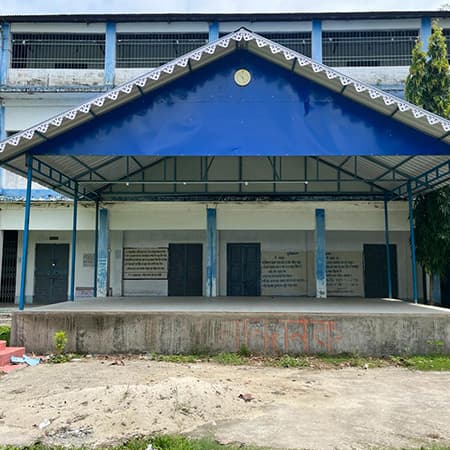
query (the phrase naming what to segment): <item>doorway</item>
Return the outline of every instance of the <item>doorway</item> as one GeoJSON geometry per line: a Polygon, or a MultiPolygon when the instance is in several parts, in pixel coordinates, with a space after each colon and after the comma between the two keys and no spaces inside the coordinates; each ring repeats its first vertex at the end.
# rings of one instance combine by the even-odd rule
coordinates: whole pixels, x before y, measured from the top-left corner
{"type": "Polygon", "coordinates": [[[47,304],[67,301],[68,291],[69,253],[69,244],[36,244],[35,265],[34,292],[33,303],[43,304],[47,304]]]}
{"type": "Polygon", "coordinates": [[[260,252],[260,243],[248,243],[240,244],[227,244],[227,296],[261,296],[260,280],[261,276],[260,252]]]}
{"type": "Polygon", "coordinates": [[[202,244],[169,244],[168,290],[168,296],[202,296],[203,290],[203,266],[202,262],[203,258],[203,248],[202,244]]]}
{"type": "Polygon", "coordinates": [[[0,303],[15,303],[16,283],[17,259],[18,232],[15,230],[5,230],[3,237],[3,246],[2,257],[1,276],[0,303]]]}
{"type": "MultiPolygon", "coordinates": [[[[364,244],[364,276],[365,298],[385,298],[389,296],[387,269],[387,263],[386,246],[383,244],[364,244]]],[[[398,283],[397,260],[397,249],[395,244],[391,244],[390,249],[391,277],[392,283],[392,294],[394,298],[398,298],[398,283]]]]}

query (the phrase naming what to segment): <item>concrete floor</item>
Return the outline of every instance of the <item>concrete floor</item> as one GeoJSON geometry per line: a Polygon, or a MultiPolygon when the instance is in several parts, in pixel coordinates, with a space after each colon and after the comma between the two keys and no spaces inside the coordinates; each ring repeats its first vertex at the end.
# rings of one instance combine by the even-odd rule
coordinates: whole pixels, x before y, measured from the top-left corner
{"type": "Polygon", "coordinates": [[[74,302],[66,302],[32,308],[33,312],[47,311],[102,312],[137,312],[141,311],[152,312],[233,312],[292,313],[373,314],[450,314],[450,309],[426,305],[413,304],[394,299],[371,299],[342,297],[321,299],[298,297],[218,297],[214,298],[198,297],[108,297],[106,298],[93,298],[79,299],[74,302]]]}

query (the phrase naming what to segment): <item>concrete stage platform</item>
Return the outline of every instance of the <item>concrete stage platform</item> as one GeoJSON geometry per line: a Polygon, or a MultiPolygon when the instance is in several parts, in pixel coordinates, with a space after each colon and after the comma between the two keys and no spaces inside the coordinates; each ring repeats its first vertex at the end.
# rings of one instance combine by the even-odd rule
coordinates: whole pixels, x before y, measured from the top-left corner
{"type": "Polygon", "coordinates": [[[201,297],[110,297],[102,299],[84,299],[39,307],[12,314],[12,344],[26,347],[27,351],[48,352],[54,350],[53,335],[58,330],[65,330],[69,339],[67,350],[82,353],[116,353],[139,352],[176,353],[202,353],[235,352],[244,347],[255,353],[280,354],[298,354],[351,352],[372,355],[395,354],[423,354],[433,352],[450,354],[450,310],[426,305],[418,305],[391,299],[334,298],[323,299],[286,297],[218,297],[213,299],[201,297]]]}

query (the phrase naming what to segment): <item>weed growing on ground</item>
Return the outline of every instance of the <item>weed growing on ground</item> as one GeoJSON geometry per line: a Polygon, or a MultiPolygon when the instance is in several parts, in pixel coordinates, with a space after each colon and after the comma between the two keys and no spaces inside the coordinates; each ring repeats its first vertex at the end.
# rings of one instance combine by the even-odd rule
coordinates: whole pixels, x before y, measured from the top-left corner
{"type": "Polygon", "coordinates": [[[450,371],[450,356],[432,355],[427,355],[425,356],[418,356],[396,357],[391,357],[391,359],[399,365],[410,368],[423,371],[450,371]]]}
{"type": "MultiPolygon", "coordinates": [[[[243,446],[239,444],[231,445],[223,445],[218,443],[212,438],[191,439],[180,436],[158,436],[151,438],[144,438],[134,439],[118,446],[108,447],[103,447],[104,449],[109,448],[109,450],[145,450],[149,448],[156,450],[243,450],[253,450],[262,449],[258,447],[243,446]]],[[[48,446],[40,444],[36,444],[25,448],[27,450],[65,450],[65,447],[55,446],[48,446]]],[[[18,447],[10,446],[4,447],[0,446],[0,450],[23,450],[18,447]]],[[[86,450],[90,447],[84,447],[82,448],[72,448],[72,450],[86,450]]]]}
{"type": "Polygon", "coordinates": [[[308,367],[308,362],[306,358],[304,357],[296,357],[289,355],[286,354],[275,359],[274,362],[277,367],[295,368],[300,367],[308,367]]]}
{"type": "Polygon", "coordinates": [[[54,333],[53,339],[57,352],[58,356],[65,352],[64,351],[67,344],[68,340],[66,333],[63,331],[58,331],[54,333]]]}
{"type": "Polygon", "coordinates": [[[227,365],[243,365],[248,363],[249,359],[244,357],[239,354],[235,353],[219,353],[219,354],[211,357],[211,360],[217,363],[227,365]]]}
{"type": "Polygon", "coordinates": [[[251,356],[251,354],[249,350],[245,344],[242,344],[239,352],[240,356],[247,357],[251,356]]]}
{"type": "Polygon", "coordinates": [[[184,355],[180,354],[166,355],[152,353],[149,355],[149,359],[157,361],[165,362],[178,363],[193,363],[198,362],[204,359],[206,357],[198,355],[184,355]]]}
{"type": "Polygon", "coordinates": [[[10,326],[0,326],[0,340],[6,340],[8,347],[10,343],[11,328],[10,326]]]}
{"type": "Polygon", "coordinates": [[[149,355],[151,360],[176,363],[182,363],[213,362],[226,365],[262,365],[275,367],[298,368],[316,368],[323,369],[351,367],[363,368],[367,369],[392,366],[403,367],[419,370],[427,370],[450,371],[450,356],[444,355],[405,356],[370,357],[356,354],[343,353],[334,355],[325,354],[292,356],[292,355],[271,356],[259,355],[246,355],[248,349],[241,349],[240,353],[220,353],[216,355],[162,355],[153,353],[149,355]]]}

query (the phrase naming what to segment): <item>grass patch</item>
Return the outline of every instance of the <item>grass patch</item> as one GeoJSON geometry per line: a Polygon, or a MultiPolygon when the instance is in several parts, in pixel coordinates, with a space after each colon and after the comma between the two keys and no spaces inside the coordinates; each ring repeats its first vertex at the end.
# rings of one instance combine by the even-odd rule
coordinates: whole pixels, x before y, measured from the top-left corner
{"type": "Polygon", "coordinates": [[[11,328],[10,326],[0,326],[0,340],[6,340],[7,342],[8,347],[10,343],[11,328]]]}
{"type": "Polygon", "coordinates": [[[229,365],[241,365],[248,364],[249,362],[249,358],[237,353],[220,353],[217,355],[215,355],[210,358],[212,361],[220,364],[229,365]]]}
{"type": "Polygon", "coordinates": [[[450,356],[434,355],[427,355],[425,356],[419,356],[397,357],[392,357],[392,360],[399,365],[410,368],[422,371],[450,371],[450,356]]]}
{"type": "Polygon", "coordinates": [[[324,354],[316,355],[315,358],[324,363],[332,367],[357,367],[368,368],[383,367],[389,365],[389,361],[385,358],[375,358],[362,356],[355,354],[350,354],[344,353],[342,354],[334,355],[324,354]]]}
{"type": "Polygon", "coordinates": [[[303,367],[308,367],[309,365],[307,358],[299,356],[284,355],[274,360],[274,365],[278,367],[294,368],[303,367]]]}
{"type": "Polygon", "coordinates": [[[151,354],[150,359],[157,361],[180,363],[214,362],[219,364],[228,365],[243,365],[296,368],[329,369],[351,367],[362,368],[367,369],[392,366],[409,368],[417,370],[421,370],[450,371],[450,356],[444,355],[402,356],[371,357],[345,353],[334,355],[325,354],[313,355],[301,355],[297,356],[287,355],[274,356],[260,355],[252,355],[247,350],[237,353],[221,353],[217,355],[167,355],[151,354]]]}
{"type": "MultiPolygon", "coordinates": [[[[150,447],[155,450],[239,450],[256,450],[261,448],[255,447],[243,446],[239,444],[231,445],[221,445],[211,438],[190,439],[180,436],[158,436],[151,438],[146,438],[134,439],[118,446],[106,447],[97,447],[97,449],[122,450],[145,450],[150,447]]],[[[28,450],[67,450],[62,446],[48,446],[40,444],[35,445],[24,448],[28,450]]],[[[24,450],[13,446],[0,446],[0,450],[24,450]]],[[[90,447],[71,448],[73,450],[86,450],[90,447]]]]}
{"type": "Polygon", "coordinates": [[[175,363],[193,363],[201,361],[205,359],[205,356],[195,355],[181,355],[183,354],[166,355],[152,353],[149,359],[157,361],[175,363]]]}

